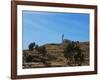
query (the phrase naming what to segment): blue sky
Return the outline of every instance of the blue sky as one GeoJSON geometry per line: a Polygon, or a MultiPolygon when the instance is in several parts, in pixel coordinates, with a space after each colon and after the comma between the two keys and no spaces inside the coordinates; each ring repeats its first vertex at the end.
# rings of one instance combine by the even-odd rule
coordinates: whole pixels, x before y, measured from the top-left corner
{"type": "Polygon", "coordinates": [[[89,14],[83,14],[67,13],[62,13],[56,12],[58,13],[50,12],[41,12],[27,11],[23,11],[22,16],[23,14],[22,22],[23,20],[23,49],[28,48],[29,43],[34,42],[36,42],[36,44],[41,45],[48,43],[61,43],[61,38],[62,34],[64,34],[64,38],[67,39],[73,40],[76,41],[89,41],[89,14]]]}

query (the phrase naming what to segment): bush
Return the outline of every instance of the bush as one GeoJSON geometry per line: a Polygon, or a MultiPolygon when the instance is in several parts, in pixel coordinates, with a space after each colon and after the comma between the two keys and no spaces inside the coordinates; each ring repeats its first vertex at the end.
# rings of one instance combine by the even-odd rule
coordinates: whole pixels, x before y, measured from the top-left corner
{"type": "Polygon", "coordinates": [[[35,46],[35,42],[31,43],[30,43],[28,47],[29,47],[29,50],[33,50],[34,46],[35,46]]]}

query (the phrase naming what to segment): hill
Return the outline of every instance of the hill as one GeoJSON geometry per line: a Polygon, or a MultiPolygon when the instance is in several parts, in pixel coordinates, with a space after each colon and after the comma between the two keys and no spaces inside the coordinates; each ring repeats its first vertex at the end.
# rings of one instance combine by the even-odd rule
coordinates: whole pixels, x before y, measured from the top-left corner
{"type": "Polygon", "coordinates": [[[23,68],[36,68],[51,67],[57,67],[72,66],[82,66],[89,65],[89,43],[88,41],[86,42],[73,41],[69,40],[66,40],[61,43],[53,43],[45,44],[41,46],[33,47],[32,50],[26,49],[28,50],[23,50],[23,68]]]}

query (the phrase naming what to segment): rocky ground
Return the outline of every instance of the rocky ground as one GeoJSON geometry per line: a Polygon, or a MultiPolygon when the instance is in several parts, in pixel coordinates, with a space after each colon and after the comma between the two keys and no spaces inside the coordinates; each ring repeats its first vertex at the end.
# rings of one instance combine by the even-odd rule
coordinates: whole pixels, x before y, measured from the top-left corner
{"type": "Polygon", "coordinates": [[[74,63],[76,62],[72,59],[75,59],[71,57],[70,59],[65,57],[64,54],[64,49],[67,45],[68,46],[69,43],[54,44],[46,44],[42,46],[45,47],[46,52],[44,53],[43,51],[43,53],[40,51],[34,48],[35,49],[31,50],[26,49],[28,50],[23,50],[23,68],[36,68],[51,67],[58,67],[73,66],[82,66],[89,65],[89,42],[80,42],[78,46],[79,46],[82,51],[82,53],[84,56],[84,61],[81,61],[81,65],[78,64],[80,63],[74,63]]]}

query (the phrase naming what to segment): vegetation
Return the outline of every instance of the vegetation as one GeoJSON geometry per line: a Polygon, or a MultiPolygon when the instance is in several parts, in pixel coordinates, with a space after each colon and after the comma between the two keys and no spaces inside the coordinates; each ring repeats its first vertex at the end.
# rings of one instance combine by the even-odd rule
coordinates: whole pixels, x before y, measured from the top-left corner
{"type": "Polygon", "coordinates": [[[79,46],[79,42],[77,41],[78,42],[73,42],[73,40],[71,44],[70,42],[67,47],[66,45],[66,48],[64,50],[64,55],[67,59],[68,60],[69,60],[68,64],[71,65],[71,64],[75,64],[76,66],[76,64],[80,66],[81,65],[82,65],[83,60],[84,62],[84,54],[83,56],[82,51],[79,46]]]}
{"type": "Polygon", "coordinates": [[[57,66],[76,66],[89,65],[89,42],[86,42],[86,44],[84,43],[80,43],[79,41],[73,42],[75,41],[67,41],[67,42],[65,41],[64,43],[60,44],[53,44],[53,43],[41,46],[40,46],[34,42],[30,43],[28,47],[30,49],[26,50],[23,50],[23,67],[26,68],[28,67],[27,66],[29,67],[27,68],[33,67],[48,67],[52,66],[50,67],[57,66]],[[52,46],[48,48],[47,47],[47,46],[52,46]],[[28,66],[28,63],[29,65],[33,65],[32,66],[28,66]],[[59,47],[62,46],[62,48],[59,47]],[[63,51],[61,52],[58,51],[63,51]],[[50,48],[50,52],[49,50],[50,48]]]}
{"type": "Polygon", "coordinates": [[[30,51],[32,51],[33,50],[35,46],[35,42],[31,43],[30,42],[29,46],[28,46],[30,51]]]}

